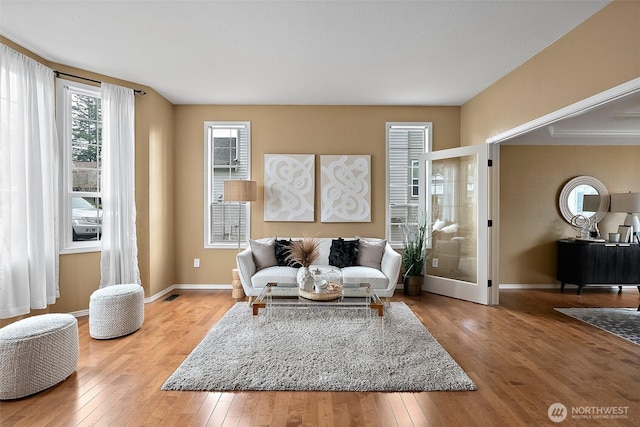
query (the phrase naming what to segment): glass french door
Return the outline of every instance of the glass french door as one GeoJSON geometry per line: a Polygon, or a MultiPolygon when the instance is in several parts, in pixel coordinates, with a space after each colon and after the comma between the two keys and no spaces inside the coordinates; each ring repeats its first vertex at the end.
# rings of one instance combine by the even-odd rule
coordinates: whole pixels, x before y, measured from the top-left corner
{"type": "Polygon", "coordinates": [[[488,220],[489,204],[489,176],[488,157],[489,147],[484,144],[426,153],[420,156],[420,182],[419,199],[425,213],[427,250],[427,256],[423,290],[438,294],[482,304],[497,304],[497,292],[489,286],[490,236],[488,220]]]}

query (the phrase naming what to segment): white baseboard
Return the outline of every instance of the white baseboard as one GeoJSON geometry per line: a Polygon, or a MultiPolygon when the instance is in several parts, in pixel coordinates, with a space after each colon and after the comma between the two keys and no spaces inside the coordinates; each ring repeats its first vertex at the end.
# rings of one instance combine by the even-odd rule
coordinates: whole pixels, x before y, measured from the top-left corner
{"type": "Polygon", "coordinates": [[[560,288],[560,284],[500,284],[498,289],[549,289],[560,288]]]}
{"type": "MultiPolygon", "coordinates": [[[[147,304],[155,301],[159,299],[165,295],[177,289],[192,290],[210,290],[215,289],[217,290],[232,289],[232,284],[175,284],[158,293],[144,299],[144,303],[147,304]]],[[[89,310],[85,309],[68,313],[76,317],[81,317],[89,315],[89,310]]]]}
{"type": "Polygon", "coordinates": [[[174,290],[176,285],[173,285],[169,287],[156,294],[144,299],[145,304],[153,302],[174,290]]]}
{"type": "MultiPolygon", "coordinates": [[[[558,284],[500,284],[499,287],[501,289],[560,289],[562,285],[558,284]]],[[[618,289],[619,286],[627,287],[632,286],[638,286],[636,285],[589,285],[583,289],[590,287],[597,287],[602,288],[606,287],[618,289]]],[[[565,284],[565,291],[577,290],[577,286],[574,284],[565,284]]]]}
{"type": "Polygon", "coordinates": [[[71,314],[77,318],[79,317],[88,316],[89,312],[87,308],[86,310],[82,310],[68,313],[71,314]]]}
{"type": "Polygon", "coordinates": [[[177,289],[190,290],[221,290],[232,289],[232,284],[175,284],[148,298],[145,298],[145,304],[152,302],[177,289]]]}
{"type": "Polygon", "coordinates": [[[174,285],[175,289],[201,290],[205,289],[209,290],[214,289],[233,289],[231,284],[178,284],[174,285]]]}

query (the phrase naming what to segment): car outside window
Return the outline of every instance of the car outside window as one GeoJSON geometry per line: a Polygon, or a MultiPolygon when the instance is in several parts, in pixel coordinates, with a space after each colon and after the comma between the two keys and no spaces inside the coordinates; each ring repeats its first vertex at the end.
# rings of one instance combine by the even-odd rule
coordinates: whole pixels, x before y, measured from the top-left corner
{"type": "Polygon", "coordinates": [[[95,198],[71,197],[72,217],[72,238],[74,242],[79,241],[98,240],[101,234],[102,214],[102,210],[99,208],[100,204],[100,198],[95,198]]]}

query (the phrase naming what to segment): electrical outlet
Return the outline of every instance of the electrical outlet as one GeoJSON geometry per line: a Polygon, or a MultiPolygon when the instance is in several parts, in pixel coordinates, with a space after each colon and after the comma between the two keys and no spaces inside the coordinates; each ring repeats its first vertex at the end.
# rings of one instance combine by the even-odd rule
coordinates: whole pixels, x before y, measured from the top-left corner
{"type": "Polygon", "coordinates": [[[193,266],[196,268],[199,268],[200,266],[200,259],[198,258],[194,258],[193,266]]]}
{"type": "Polygon", "coordinates": [[[438,258],[433,258],[432,261],[432,267],[437,268],[438,266],[438,258]]]}

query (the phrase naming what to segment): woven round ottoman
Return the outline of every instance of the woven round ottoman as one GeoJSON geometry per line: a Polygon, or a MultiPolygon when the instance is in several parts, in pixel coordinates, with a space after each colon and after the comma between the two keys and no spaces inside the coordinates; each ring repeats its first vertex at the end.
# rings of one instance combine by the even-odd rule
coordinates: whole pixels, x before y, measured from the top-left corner
{"type": "Polygon", "coordinates": [[[142,326],[144,319],[144,297],[143,288],[137,284],[118,284],[99,289],[93,292],[90,298],[89,309],[89,330],[90,336],[96,339],[109,339],[119,337],[133,333],[142,326]]]}
{"type": "Polygon", "coordinates": [[[0,400],[17,399],[42,391],[64,380],[74,372],[77,366],[79,347],[77,319],[72,314],[44,314],[23,319],[8,325],[0,329],[0,400]]]}

